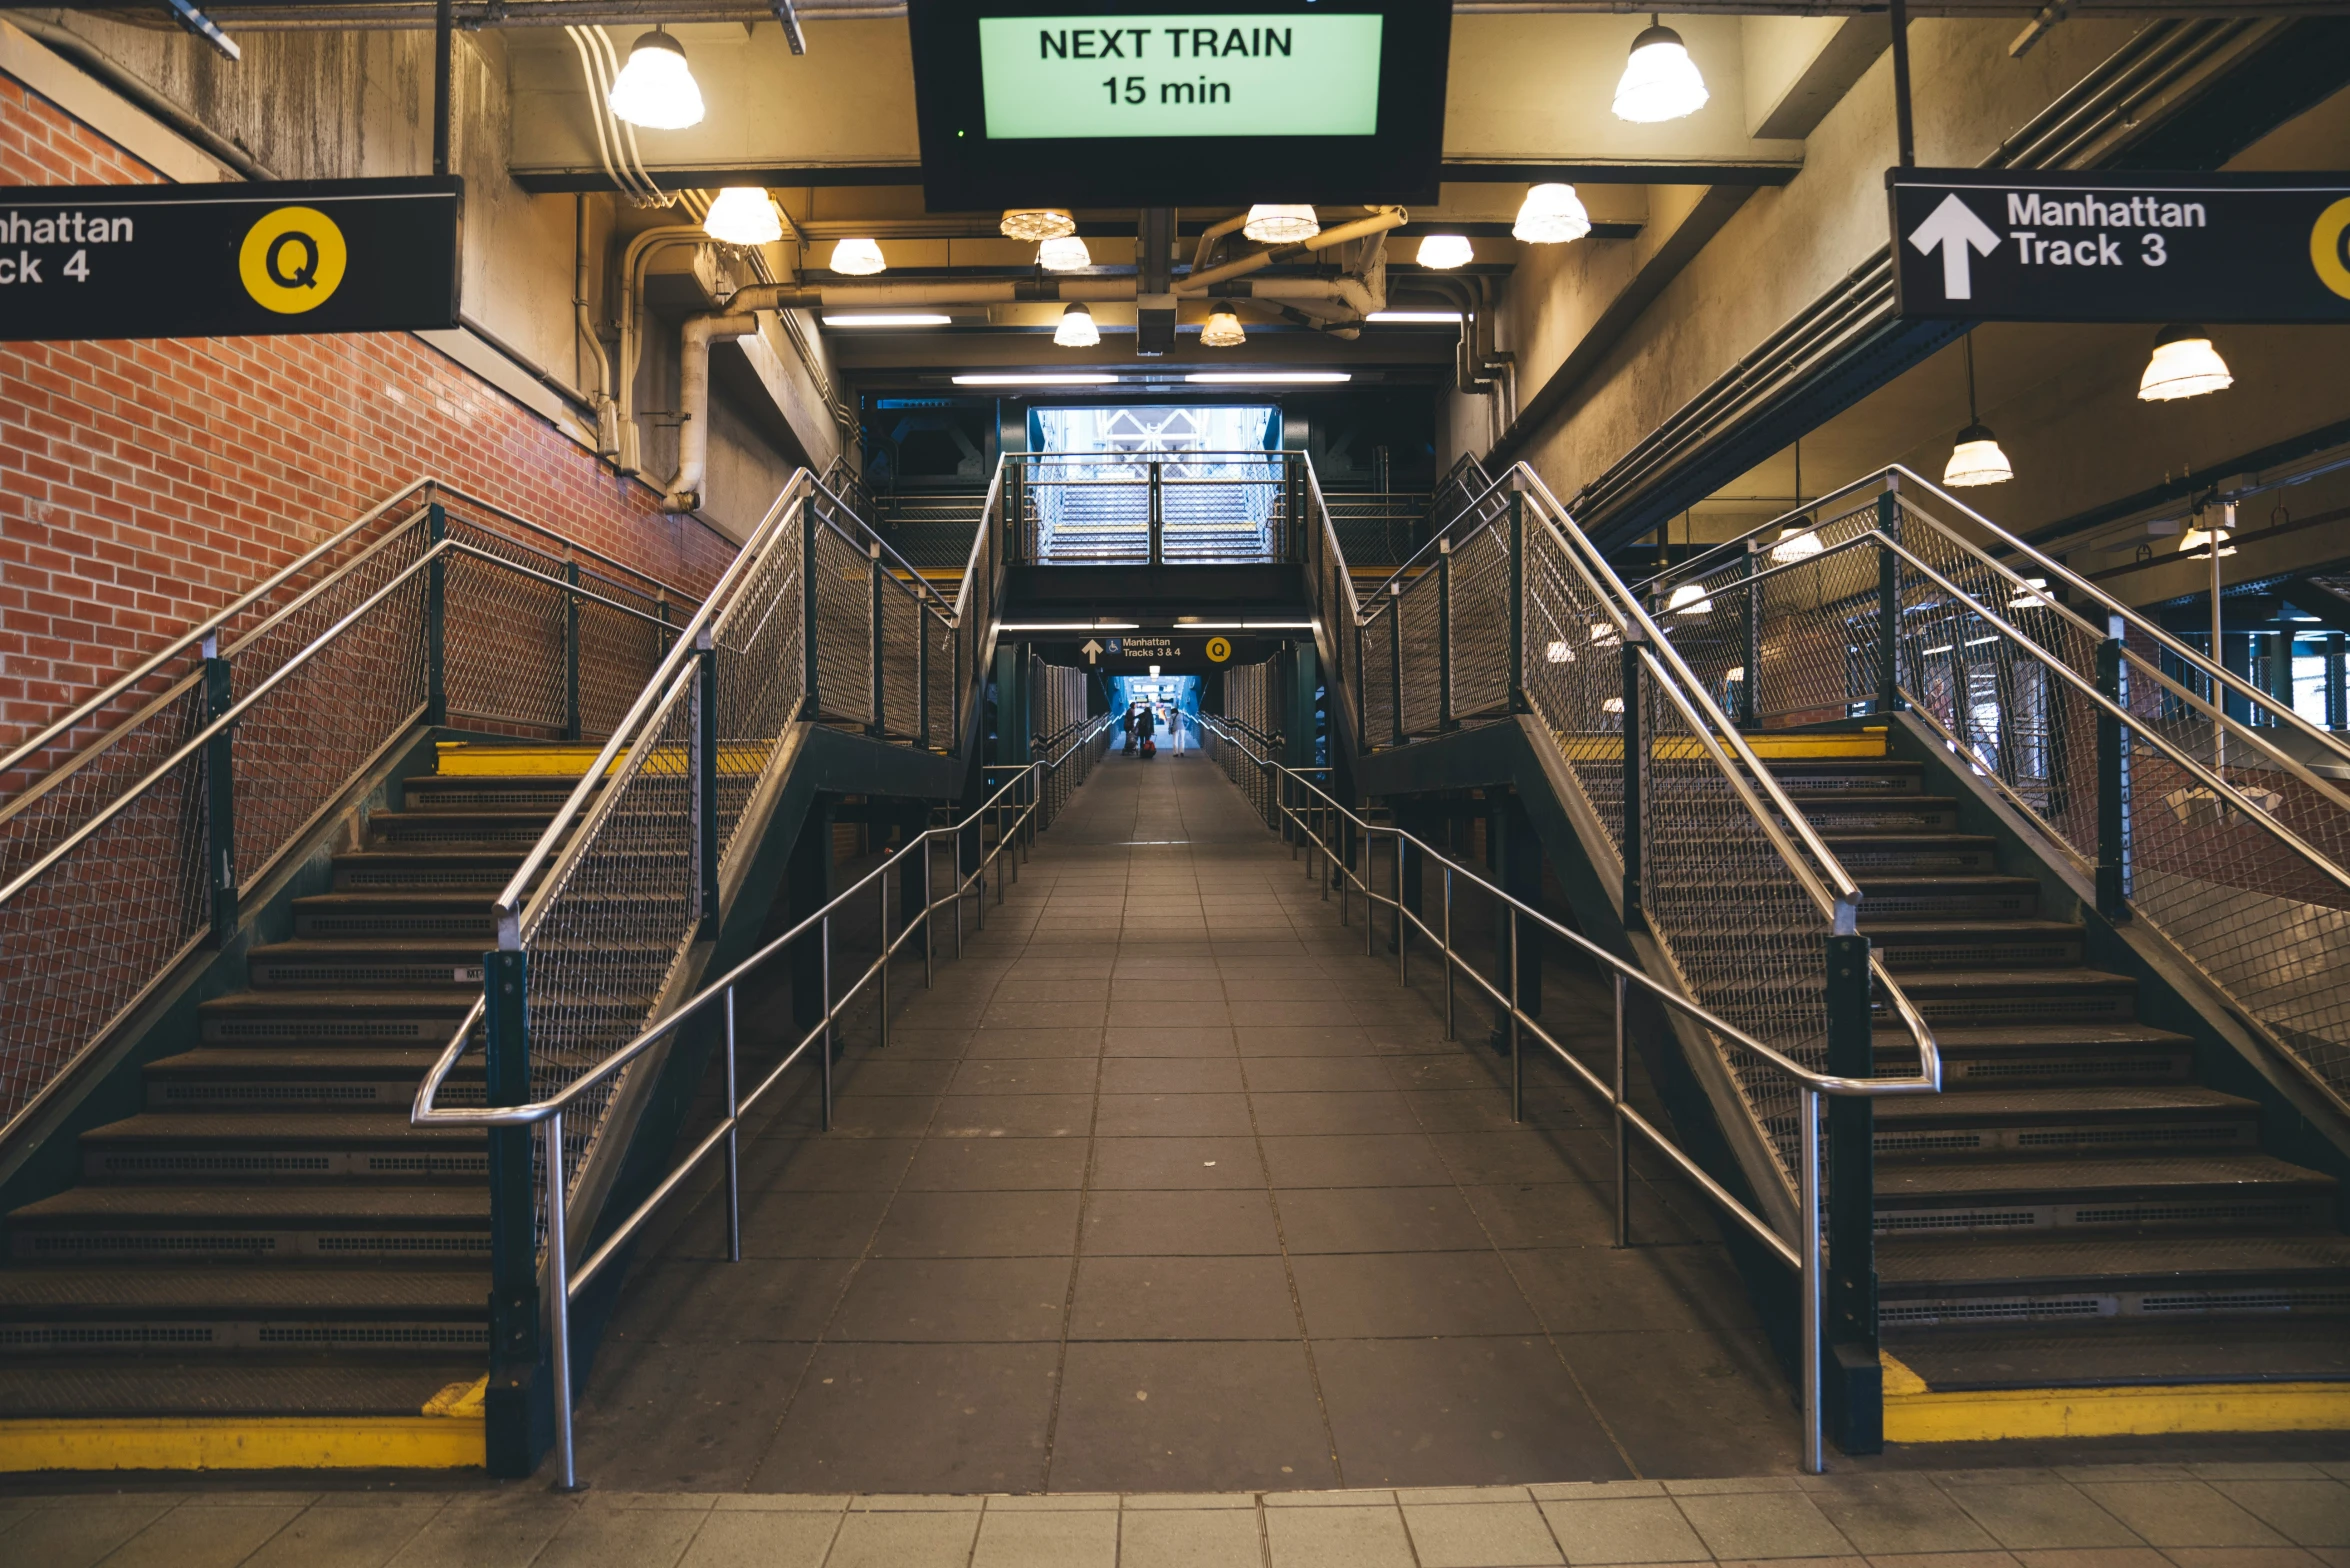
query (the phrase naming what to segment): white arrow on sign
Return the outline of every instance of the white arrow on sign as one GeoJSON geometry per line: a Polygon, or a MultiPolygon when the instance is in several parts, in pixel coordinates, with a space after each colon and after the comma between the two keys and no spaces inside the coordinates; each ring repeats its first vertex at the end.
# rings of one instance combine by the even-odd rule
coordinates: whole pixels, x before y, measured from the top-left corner
{"type": "Polygon", "coordinates": [[[1081,646],[1081,651],[1086,655],[1089,665],[1098,662],[1098,657],[1103,651],[1102,644],[1095,640],[1089,638],[1087,642],[1081,646]]]}
{"type": "Polygon", "coordinates": [[[1907,239],[1920,254],[1929,254],[1938,247],[1942,250],[1944,289],[1946,300],[1971,300],[1970,249],[1987,256],[1997,249],[2001,238],[1956,193],[1951,193],[1907,239]]]}

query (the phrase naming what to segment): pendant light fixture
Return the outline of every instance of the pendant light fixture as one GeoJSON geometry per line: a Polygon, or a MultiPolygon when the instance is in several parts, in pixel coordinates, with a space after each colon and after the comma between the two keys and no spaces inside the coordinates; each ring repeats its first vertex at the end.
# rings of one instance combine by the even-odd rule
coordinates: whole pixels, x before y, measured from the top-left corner
{"type": "Polygon", "coordinates": [[[2180,324],[2165,327],[2159,335],[2137,393],[2141,401],[2170,401],[2220,391],[2232,385],[2233,377],[2224,361],[2217,353],[2206,330],[2199,326],[2180,324]]]}
{"type": "Polygon", "coordinates": [[[1652,25],[1637,35],[1615,93],[1612,110],[1619,119],[1635,123],[1660,123],[1689,116],[1708,103],[1709,93],[1680,36],[1652,14],[1652,25]]]}
{"type": "Polygon", "coordinates": [[[870,238],[845,238],[836,242],[830,261],[830,270],[844,275],[861,276],[876,274],[886,269],[886,262],[877,241],[870,238]]]}
{"type": "Polygon", "coordinates": [[[1090,252],[1084,240],[1074,235],[1066,235],[1044,239],[1039,246],[1036,263],[1044,270],[1051,272],[1066,272],[1086,270],[1093,266],[1090,252]]]}
{"type": "Polygon", "coordinates": [[[1005,237],[1021,241],[1036,242],[1073,236],[1077,230],[1073,215],[1065,209],[1051,208],[1016,208],[1003,211],[999,230],[1005,237]]]}
{"type": "Polygon", "coordinates": [[[1213,348],[1237,347],[1245,342],[1246,334],[1230,301],[1217,301],[1212,306],[1200,339],[1202,346],[1213,348]]]}
{"type": "Polygon", "coordinates": [[[748,246],[775,243],[783,237],[782,222],[767,191],[760,187],[731,186],[723,188],[711,205],[703,225],[704,231],[711,239],[724,243],[748,246]]]}
{"type": "Polygon", "coordinates": [[[1473,259],[1474,249],[1469,239],[1464,236],[1447,234],[1432,234],[1422,238],[1416,255],[1417,265],[1438,270],[1447,270],[1465,265],[1473,259]]]}
{"type": "Polygon", "coordinates": [[[648,129],[681,129],[695,125],[705,117],[704,102],[681,45],[658,26],[633,42],[628,59],[608,93],[608,104],[615,117],[629,124],[648,129]]]}
{"type": "MultiPolygon", "coordinates": [[[[1824,549],[1816,527],[1806,527],[1800,530],[1791,524],[1783,526],[1779,540],[1770,551],[1770,560],[1775,564],[1786,564],[1818,555],[1824,549]]],[[[1801,442],[1798,436],[1792,447],[1794,482],[1791,510],[1801,509],[1801,442]]]]}
{"type": "Polygon", "coordinates": [[[2217,543],[2219,557],[2236,556],[2237,548],[2230,543],[2231,531],[2225,527],[2205,528],[2200,518],[2181,535],[2179,553],[2183,555],[2199,552],[2217,543]]]}
{"type": "MultiPolygon", "coordinates": [[[[1675,588],[1668,601],[1667,608],[1669,612],[1684,616],[1698,616],[1712,613],[1714,604],[1698,582],[1687,582],[1675,588]]],[[[1695,557],[1692,513],[1684,511],[1685,555],[1695,557]]]]}
{"type": "Polygon", "coordinates": [[[1513,225],[1512,236],[1523,242],[1538,244],[1566,243],[1582,238],[1591,231],[1591,221],[1573,186],[1567,184],[1548,183],[1534,185],[1528,190],[1513,225]]]}
{"type": "Polygon", "coordinates": [[[1958,435],[1943,476],[1943,484],[1953,488],[1981,486],[2005,482],[2013,478],[2012,466],[1989,428],[1980,422],[1977,413],[1971,329],[1964,339],[1969,411],[1969,423],[1958,435]]]}
{"type": "Polygon", "coordinates": [[[1066,306],[1054,333],[1054,341],[1057,346],[1075,348],[1094,347],[1101,341],[1098,328],[1085,303],[1073,302],[1066,306]]]}
{"type": "Polygon", "coordinates": [[[1255,204],[1251,206],[1244,222],[1243,233],[1249,239],[1266,244],[1285,244],[1298,243],[1318,235],[1322,230],[1312,205],[1255,204]]]}

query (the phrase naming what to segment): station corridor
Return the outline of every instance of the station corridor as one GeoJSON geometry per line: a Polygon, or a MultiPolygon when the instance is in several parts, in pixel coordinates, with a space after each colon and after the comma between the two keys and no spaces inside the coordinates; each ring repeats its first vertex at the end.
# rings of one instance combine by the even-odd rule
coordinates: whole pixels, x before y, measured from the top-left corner
{"type": "MultiPolygon", "coordinates": [[[[1799,1429],[1737,1278],[1688,1195],[1657,1188],[1636,1197],[1640,1248],[1613,1250],[1610,1134],[1551,1075],[1531,1070],[1527,1126],[1509,1122],[1505,1062],[1479,1044],[1444,1042],[1440,1008],[1399,988],[1392,959],[1366,959],[1360,922],[1348,927],[1234,788],[1204,759],[1109,755],[926,994],[915,964],[885,1050],[852,1029],[831,1134],[817,1135],[806,1094],[744,1147],[744,1261],[725,1262],[721,1195],[710,1191],[633,1276],[581,1403],[581,1473],[636,1487],[789,1492],[1207,1491],[1588,1481],[1786,1470],[1799,1429]]],[[[1484,1038],[1463,986],[1463,1037],[1484,1038]]]]}

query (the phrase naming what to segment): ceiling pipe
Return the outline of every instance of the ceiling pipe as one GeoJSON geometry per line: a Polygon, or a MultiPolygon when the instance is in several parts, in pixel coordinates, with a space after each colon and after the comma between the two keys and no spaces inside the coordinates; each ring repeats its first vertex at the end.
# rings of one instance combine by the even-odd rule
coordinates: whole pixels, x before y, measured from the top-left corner
{"type": "Polygon", "coordinates": [[[1409,221],[1409,214],[1403,207],[1383,207],[1368,217],[1325,230],[1297,244],[1270,247],[1206,272],[1195,271],[1174,285],[1177,295],[1202,294],[1230,279],[1256,272],[1285,256],[1301,252],[1312,253],[1391,231],[1409,221]]]}
{"type": "Polygon", "coordinates": [[[1240,230],[1248,220],[1246,210],[1206,228],[1198,238],[1191,270],[1195,275],[1203,272],[1218,241],[1225,236],[1240,230]]]}
{"type": "Polygon", "coordinates": [[[680,354],[681,410],[678,469],[661,506],[666,513],[691,513],[700,509],[708,461],[709,429],[709,377],[711,344],[718,339],[734,340],[755,334],[759,329],[758,317],[748,311],[690,317],[682,327],[680,354]]]}

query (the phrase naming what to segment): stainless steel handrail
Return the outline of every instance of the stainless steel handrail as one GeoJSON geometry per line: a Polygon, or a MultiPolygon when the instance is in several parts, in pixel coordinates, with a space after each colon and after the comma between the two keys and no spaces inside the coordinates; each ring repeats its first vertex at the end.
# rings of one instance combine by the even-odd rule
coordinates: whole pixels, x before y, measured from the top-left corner
{"type": "Polygon", "coordinates": [[[1636,1132],[1785,1265],[1797,1271],[1802,1308],[1801,1402],[1805,1471],[1819,1474],[1826,1466],[1820,1355],[1824,1313],[1818,1096],[1875,1098],[1940,1092],[1942,1062],[1930,1031],[1898,990],[1890,993],[1921,1045],[1920,1072],[1912,1078],[1853,1078],[1814,1072],[1487,880],[1476,871],[1394,824],[1371,822],[1299,772],[1260,756],[1215,716],[1202,713],[1200,723],[1291,787],[1275,789],[1280,812],[1307,845],[1306,874],[1317,876],[1317,855],[1342,877],[1342,923],[1348,884],[1364,897],[1366,957],[1373,950],[1372,907],[1386,905],[1397,922],[1398,983],[1409,985],[1409,947],[1402,921],[1436,944],[1445,963],[1446,1039],[1455,1038],[1454,976],[1463,971],[1508,1015],[1510,1034],[1512,1119],[1523,1121],[1523,1034],[1528,1031],[1609,1105],[1617,1121],[1617,1246],[1630,1246],[1628,1133],[1636,1132]],[[1794,1082],[1799,1094],[1798,1196],[1802,1219],[1792,1245],[1678,1147],[1666,1133],[1628,1103],[1625,995],[1632,986],[1742,1047],[1794,1082]],[[1586,1066],[1518,1005],[1520,945],[1511,940],[1507,992],[1460,958],[1451,937],[1456,878],[1461,878],[1597,962],[1612,978],[1614,997],[1614,1069],[1611,1082],[1586,1066]],[[1402,894],[1402,849],[1408,844],[1444,872],[1440,923],[1433,926],[1408,907],[1402,894]],[[1395,889],[1384,894],[1370,883],[1370,844],[1381,835],[1394,841],[1395,889]],[[1343,823],[1363,837],[1363,873],[1324,836],[1325,827],[1343,823]]]}
{"type": "Polygon", "coordinates": [[[924,829],[848,887],[639,1033],[635,1038],[547,1099],[521,1105],[472,1109],[444,1108],[433,1103],[486,1012],[486,999],[478,997],[418,1090],[410,1115],[411,1125],[492,1128],[540,1125],[546,1166],[548,1294],[560,1489],[577,1490],[570,1342],[570,1304],[716,1149],[725,1147],[729,1261],[740,1262],[739,1130],[741,1119],[818,1042],[824,1129],[832,1122],[832,1034],[836,1021],[867,985],[877,982],[881,1044],[888,1043],[888,965],[918,928],[922,931],[925,985],[932,979],[935,946],[929,939],[932,920],[948,904],[955,908],[957,949],[960,956],[963,902],[976,895],[979,925],[983,930],[988,866],[1034,839],[1028,830],[1041,798],[1040,779],[1107,732],[1112,715],[1101,715],[1056,758],[1023,764],[960,823],[924,829]],[[565,1109],[687,1022],[723,1002],[727,1112],[717,1127],[698,1141],[575,1271],[569,1266],[563,1121],[565,1109]],[[735,989],[747,976],[814,931],[821,946],[822,1014],[748,1094],[738,1094],[735,989]],[[870,888],[879,890],[881,948],[874,961],[836,999],[832,993],[830,922],[835,914],[870,888]],[[991,813],[998,825],[997,840],[972,869],[944,897],[933,897],[931,844],[984,826],[991,813]],[[922,856],[923,908],[890,936],[889,875],[916,852],[922,856]],[[1003,811],[1018,813],[1006,825],[1003,811]]]}

